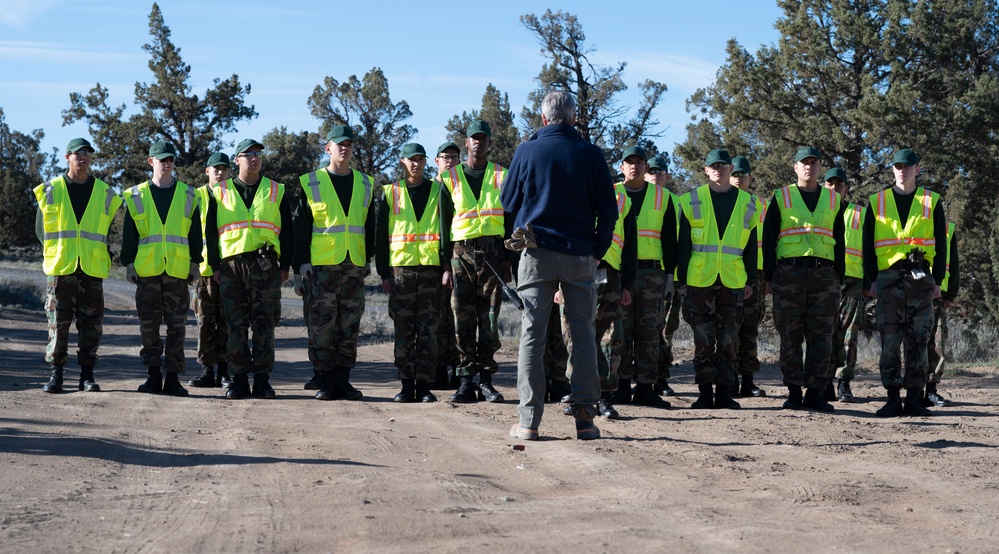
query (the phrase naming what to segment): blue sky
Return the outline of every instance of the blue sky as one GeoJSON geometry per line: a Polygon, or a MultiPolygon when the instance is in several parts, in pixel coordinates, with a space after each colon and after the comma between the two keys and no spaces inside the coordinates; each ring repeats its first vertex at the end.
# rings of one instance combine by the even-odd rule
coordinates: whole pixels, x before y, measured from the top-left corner
{"type": "MultiPolygon", "coordinates": [[[[624,76],[630,90],[621,96],[622,105],[638,104],[637,84],[647,78],[667,83],[670,89],[656,114],[665,133],[656,146],[669,152],[684,139],[688,117],[684,102],[697,88],[710,85],[725,57],[725,42],[733,37],[751,51],[778,40],[773,24],[781,14],[774,2],[719,1],[710,3],[636,0],[624,4],[584,1],[547,5],[521,1],[463,3],[264,1],[228,2],[165,0],[158,3],[185,62],[192,67],[191,85],[200,96],[214,80],[234,74],[253,87],[247,101],[254,105],[260,117],[240,124],[238,132],[225,138],[234,142],[245,137],[259,138],[274,127],[285,125],[290,131],[317,130],[319,122],[310,115],[305,101],[327,74],[341,81],[379,66],[387,76],[393,101],[407,100],[414,115],[409,122],[420,130],[416,140],[431,148],[445,140],[445,122],[454,114],[479,108],[486,85],[490,82],[509,95],[514,112],[519,114],[544,60],[531,34],[519,22],[519,15],[562,9],[578,16],[598,64],[629,63],[624,76]]],[[[46,135],[43,147],[63,149],[71,137],[88,135],[85,124],[63,127],[61,112],[69,106],[69,92],[86,92],[98,82],[110,89],[111,105],[132,104],[134,84],[153,80],[142,45],[148,42],[148,18],[152,2],[133,1],[0,0],[0,104],[11,128],[23,132],[42,127],[46,135]]]]}

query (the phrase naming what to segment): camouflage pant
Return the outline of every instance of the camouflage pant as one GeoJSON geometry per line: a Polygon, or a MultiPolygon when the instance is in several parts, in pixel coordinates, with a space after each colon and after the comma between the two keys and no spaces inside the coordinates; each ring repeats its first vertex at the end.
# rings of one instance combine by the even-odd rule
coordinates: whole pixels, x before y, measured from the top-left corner
{"type": "Polygon", "coordinates": [[[671,378],[671,367],[674,361],[672,349],[673,345],[673,336],[679,328],[682,308],[682,297],[678,294],[674,294],[671,302],[665,306],[666,312],[660,339],[659,372],[658,377],[663,380],[671,378]]]}
{"type": "Polygon", "coordinates": [[[222,310],[228,330],[228,361],[231,374],[241,374],[249,372],[269,374],[273,369],[275,359],[274,342],[274,306],[280,295],[280,270],[275,263],[267,270],[262,270],[256,260],[237,258],[224,259],[221,266],[220,291],[222,310]],[[252,353],[249,336],[252,331],[252,353]]]}
{"type": "Polygon", "coordinates": [[[493,356],[501,347],[497,322],[502,301],[502,290],[500,281],[483,262],[487,261],[498,271],[502,271],[504,253],[499,245],[484,252],[470,250],[460,245],[455,245],[452,262],[453,288],[451,302],[455,324],[457,348],[460,354],[460,365],[455,369],[458,376],[472,376],[481,371],[495,373],[499,367],[493,356]]]}
{"type": "Polygon", "coordinates": [[[546,377],[552,380],[568,383],[570,377],[568,365],[569,361],[569,347],[568,326],[564,315],[564,311],[560,305],[558,310],[553,308],[550,315],[547,332],[546,347],[544,353],[544,361],[546,377]]]}
{"type": "Polygon", "coordinates": [[[310,324],[312,299],[311,298],[311,287],[307,284],[308,280],[303,277],[304,292],[302,297],[303,309],[303,319],[305,323],[307,334],[307,346],[308,358],[314,368],[316,362],[314,353],[311,347],[313,332],[310,324]]]}
{"type": "Polygon", "coordinates": [[[841,288],[841,298],[835,340],[835,350],[834,361],[836,369],[835,378],[843,380],[852,380],[855,376],[855,372],[857,353],[857,341],[861,332],[864,313],[863,278],[847,277],[841,288]]]}
{"type": "Polygon", "coordinates": [[[752,291],[750,298],[743,300],[743,317],[738,329],[738,337],[736,369],[740,373],[758,373],[760,366],[758,355],[758,345],[759,325],[763,318],[765,306],[765,283],[760,272],[752,291]]]}
{"type": "Polygon", "coordinates": [[[457,367],[460,363],[460,356],[456,343],[454,321],[454,317],[450,301],[450,290],[442,286],[438,292],[439,318],[437,337],[437,365],[457,367]]]}
{"type": "Polygon", "coordinates": [[[682,302],[685,320],[690,324],[694,338],[694,356],[695,384],[713,384],[729,386],[735,383],[740,325],[744,317],[743,310],[743,289],[730,289],[720,285],[714,285],[709,287],[699,287],[687,286],[682,302]]]}
{"type": "Polygon", "coordinates": [[[197,348],[198,360],[202,365],[213,366],[227,361],[227,342],[228,332],[224,315],[221,313],[220,290],[219,284],[215,282],[212,276],[204,276],[199,278],[195,290],[194,309],[198,324],[198,335],[197,348]]]}
{"type": "Polygon", "coordinates": [[[164,273],[154,277],[139,277],[139,282],[135,292],[136,310],[140,323],[140,333],[142,346],[140,353],[143,365],[150,367],[164,367],[168,373],[183,373],[186,368],[184,350],[187,317],[190,309],[190,295],[187,280],[175,278],[164,273]],[[166,337],[165,344],[160,335],[161,324],[166,326],[166,337]]]}
{"type": "Polygon", "coordinates": [[[45,353],[45,361],[55,366],[64,366],[68,358],[68,348],[69,328],[75,317],[78,340],[78,348],[77,359],[80,366],[94,366],[97,361],[97,351],[103,334],[104,300],[102,279],[89,276],[80,270],[70,275],[46,277],[46,315],[48,322],[48,341],[45,353]]]}
{"type": "Polygon", "coordinates": [[[624,338],[621,349],[621,362],[619,368],[619,377],[629,379],[634,378],[639,384],[654,384],[659,374],[660,333],[665,315],[664,296],[665,292],[666,274],[661,268],[641,268],[637,270],[634,288],[631,292],[632,304],[623,308],[622,322],[624,338]]]}
{"type": "Polygon", "coordinates": [[[813,268],[778,265],[773,274],[773,313],[775,326],[780,335],[780,360],[784,384],[810,388],[824,388],[831,378],[833,373],[834,336],[840,297],[840,285],[838,276],[834,267],[821,267],[813,268]],[[802,347],[803,342],[808,347],[804,353],[802,347]]]}
{"type": "MultiPolygon", "coordinates": [[[[622,321],[623,308],[620,303],[622,294],[620,272],[607,266],[607,282],[597,287],[597,304],[595,320],[595,334],[597,350],[597,366],[602,392],[613,391],[617,389],[618,374],[621,362],[621,348],[624,341],[622,321]]],[[[567,374],[571,375],[572,367],[572,345],[567,322],[563,322],[569,358],[567,374]]]]}
{"type": "Polygon", "coordinates": [[[329,266],[314,266],[314,276],[306,282],[307,295],[312,299],[309,315],[309,341],[310,359],[314,360],[316,370],[325,371],[337,368],[348,369],[354,367],[357,356],[357,346],[361,319],[365,305],[363,280],[366,268],[355,266],[349,260],[340,264],[329,266]]]}
{"type": "Polygon", "coordinates": [[[927,382],[936,384],[941,382],[941,378],[945,368],[946,356],[946,344],[948,337],[947,312],[942,297],[933,300],[934,310],[934,321],[927,350],[928,356],[928,367],[927,382]]]}
{"type": "Polygon", "coordinates": [[[437,331],[439,316],[439,302],[438,295],[441,290],[442,269],[438,266],[418,266],[416,267],[393,267],[393,287],[389,299],[389,315],[395,323],[395,336],[394,357],[400,379],[414,379],[422,381],[429,381],[433,379],[437,360],[437,331]]]}
{"type": "Polygon", "coordinates": [[[876,284],[878,324],[881,336],[880,372],[883,386],[887,388],[922,388],[925,384],[928,366],[927,346],[930,339],[933,321],[933,304],[934,280],[927,274],[920,279],[913,278],[911,271],[889,270],[878,272],[876,284]],[[904,344],[905,369],[903,374],[901,352],[904,344]]]}

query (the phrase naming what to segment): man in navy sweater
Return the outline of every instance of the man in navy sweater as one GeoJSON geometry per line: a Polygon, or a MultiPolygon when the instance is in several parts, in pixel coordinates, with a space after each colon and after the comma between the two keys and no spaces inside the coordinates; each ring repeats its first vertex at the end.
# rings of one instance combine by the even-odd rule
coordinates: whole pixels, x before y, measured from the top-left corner
{"type": "Polygon", "coordinates": [[[516,149],[503,189],[501,199],[505,213],[516,214],[514,225],[518,229],[507,246],[521,251],[517,283],[524,305],[518,365],[519,423],[511,428],[510,436],[524,440],[536,440],[544,406],[545,378],[543,360],[547,326],[556,288],[561,289],[567,321],[574,345],[571,382],[577,439],[584,440],[599,438],[599,431],[593,423],[600,392],[594,333],[597,265],[611,244],[614,227],[618,214],[612,180],[601,149],[583,140],[574,128],[576,109],[574,98],[564,91],[552,91],[544,99],[542,105],[543,128],[516,149]]]}

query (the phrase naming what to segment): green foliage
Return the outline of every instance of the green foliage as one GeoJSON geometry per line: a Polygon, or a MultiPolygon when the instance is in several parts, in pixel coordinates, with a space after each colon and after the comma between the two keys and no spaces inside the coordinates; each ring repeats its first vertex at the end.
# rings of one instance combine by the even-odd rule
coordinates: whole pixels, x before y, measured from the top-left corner
{"type": "Polygon", "coordinates": [[[265,145],[266,156],[263,169],[263,173],[270,178],[284,184],[286,189],[296,198],[300,188],[299,176],[314,170],[319,167],[323,143],[318,134],[314,132],[303,131],[298,133],[288,132],[286,126],[280,126],[265,134],[261,142],[265,145]]]}
{"type": "Polygon", "coordinates": [[[62,112],[64,125],[85,120],[98,155],[95,159],[96,168],[107,182],[122,188],[149,179],[151,168],[147,162],[149,145],[158,140],[170,141],[177,150],[177,178],[185,182],[198,183],[203,179],[205,162],[210,154],[232,144],[222,142],[220,137],[227,133],[237,131],[237,123],[258,116],[253,106],[245,104],[245,98],[250,92],[250,85],[242,86],[235,74],[225,80],[214,79],[212,88],[206,90],[203,97],[193,94],[189,80],[191,68],[181,58],[180,49],[173,44],[159,7],[154,2],[149,19],[150,42],[142,47],[150,56],[148,66],[156,80],[151,84],[135,83],[134,103],[139,113],[126,115],[127,105],[110,106],[108,90],[99,83],[86,94],[70,93],[70,107],[62,112]]]}
{"type": "Polygon", "coordinates": [[[865,202],[867,196],[892,184],[890,161],[893,150],[913,147],[922,157],[920,184],[947,195],[948,218],[957,222],[961,235],[962,298],[987,300],[972,304],[978,317],[999,318],[999,288],[992,265],[999,246],[994,244],[997,188],[990,165],[999,152],[999,72],[999,16],[995,2],[984,0],[958,0],[951,2],[914,2],[903,0],[779,0],[784,15],[776,24],[781,40],[752,54],[732,39],[727,46],[728,57],[713,86],[697,91],[687,102],[692,118],[686,142],[675,149],[685,178],[702,181],[704,156],[710,149],[725,145],[733,155],[749,156],[760,195],[794,181],[793,152],[801,145],[816,146],[824,155],[824,165],[845,168],[852,186],[848,200],[865,202]]]}
{"type": "Polygon", "coordinates": [[[544,96],[552,90],[564,90],[574,95],[577,105],[576,128],[585,139],[602,147],[614,173],[621,153],[627,146],[639,144],[655,151],[652,139],[660,137],[663,133],[655,131],[659,122],[651,115],[668,89],[665,84],[649,80],[639,83],[643,100],[632,116],[627,117],[631,107],[619,105],[616,101],[616,96],[627,89],[624,79],[625,61],[611,67],[592,63],[588,57],[596,50],[587,44],[582,26],[574,15],[560,11],[554,13],[549,9],[541,17],[529,13],[520,17],[522,25],[533,33],[541,54],[547,61],[536,78],[539,87],[527,95],[532,107],[522,109],[522,118],[526,124],[525,135],[529,136],[542,126],[541,107],[544,96]]]}
{"type": "Polygon", "coordinates": [[[321,85],[317,85],[307,103],[313,116],[320,120],[319,136],[325,137],[328,131],[335,125],[350,125],[354,132],[354,149],[351,162],[352,167],[370,175],[378,182],[387,182],[395,173],[402,146],[411,141],[418,129],[404,122],[412,116],[408,103],[403,100],[397,103],[391,101],[387,79],[380,68],[374,67],[364,75],[363,81],[353,74],[343,83],[328,75],[321,85]]]}
{"type": "MultiPolygon", "coordinates": [[[[466,136],[465,132],[468,126],[472,121],[480,119],[489,123],[492,135],[489,156],[490,161],[508,167],[519,142],[520,136],[515,124],[515,115],[511,109],[508,94],[502,92],[490,83],[487,86],[482,99],[481,109],[452,116],[445,126],[448,132],[448,139],[464,149],[466,136]]],[[[424,145],[430,153],[431,147],[435,153],[438,145],[424,145]]]]}
{"type": "Polygon", "coordinates": [[[35,212],[38,206],[31,189],[40,184],[55,167],[55,157],[39,152],[39,145],[44,136],[43,130],[34,130],[30,135],[11,130],[7,124],[3,110],[0,107],[0,244],[7,246],[24,246],[38,243],[34,231],[35,212]]]}

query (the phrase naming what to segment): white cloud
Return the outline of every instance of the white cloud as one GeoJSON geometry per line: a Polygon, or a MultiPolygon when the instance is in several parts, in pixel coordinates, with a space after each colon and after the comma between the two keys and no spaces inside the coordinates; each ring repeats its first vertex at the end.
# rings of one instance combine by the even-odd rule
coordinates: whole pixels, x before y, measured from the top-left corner
{"type": "Polygon", "coordinates": [[[47,42],[0,40],[0,60],[15,62],[42,62],[63,61],[85,54],[89,63],[97,60],[106,61],[137,60],[146,59],[139,53],[132,54],[98,50],[89,45],[47,42]]]}
{"type": "Polygon", "coordinates": [[[27,23],[34,19],[39,15],[53,8],[58,4],[58,0],[4,0],[0,5],[0,22],[6,26],[22,31],[27,30],[27,23]]]}

